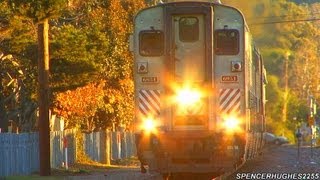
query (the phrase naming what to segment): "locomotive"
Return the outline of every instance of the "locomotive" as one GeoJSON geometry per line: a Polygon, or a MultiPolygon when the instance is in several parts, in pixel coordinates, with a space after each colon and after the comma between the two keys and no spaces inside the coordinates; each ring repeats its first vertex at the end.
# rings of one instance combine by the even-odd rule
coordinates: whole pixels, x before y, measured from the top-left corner
{"type": "Polygon", "coordinates": [[[134,20],[134,31],[130,38],[130,47],[134,57],[135,112],[134,129],[136,136],[137,155],[142,165],[142,171],[146,171],[143,166],[147,165],[149,171],[155,171],[165,175],[177,173],[212,173],[218,175],[235,170],[257,154],[264,144],[263,135],[265,128],[265,98],[266,72],[260,52],[254,44],[253,39],[242,13],[236,8],[208,0],[195,1],[185,0],[172,0],[165,3],[160,3],[142,10],[137,13],[134,20]]]}

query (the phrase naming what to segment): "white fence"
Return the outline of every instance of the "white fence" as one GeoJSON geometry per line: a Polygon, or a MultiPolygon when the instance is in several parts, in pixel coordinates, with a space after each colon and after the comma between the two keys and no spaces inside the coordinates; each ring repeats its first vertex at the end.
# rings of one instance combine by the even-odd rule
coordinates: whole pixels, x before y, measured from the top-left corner
{"type": "Polygon", "coordinates": [[[73,164],[76,160],[76,147],[75,134],[76,132],[72,130],[69,130],[65,131],[55,131],[50,133],[50,152],[51,158],[50,156],[51,166],[53,168],[61,167],[63,162],[65,161],[65,154],[63,142],[63,138],[66,137],[68,143],[67,147],[68,151],[68,164],[73,164]]]}
{"type": "Polygon", "coordinates": [[[38,170],[39,168],[39,155],[38,157],[39,152],[38,133],[31,133],[13,134],[9,134],[1,133],[0,136],[0,176],[13,175],[25,175],[38,170]]]}
{"type": "MultiPolygon", "coordinates": [[[[5,133],[0,133],[0,177],[15,175],[28,175],[34,172],[39,172],[39,137],[38,133],[23,133],[19,134],[5,133]]],[[[95,132],[88,134],[83,134],[83,146],[86,153],[92,160],[109,165],[111,160],[128,158],[135,155],[136,151],[134,141],[134,137],[133,133],[126,133],[101,131],[99,132],[95,132]]],[[[68,164],[71,165],[76,162],[76,148],[75,131],[59,131],[50,133],[50,153],[51,167],[54,168],[61,167],[64,161],[65,153],[64,155],[63,137],[66,137],[68,141],[68,164]]]]}

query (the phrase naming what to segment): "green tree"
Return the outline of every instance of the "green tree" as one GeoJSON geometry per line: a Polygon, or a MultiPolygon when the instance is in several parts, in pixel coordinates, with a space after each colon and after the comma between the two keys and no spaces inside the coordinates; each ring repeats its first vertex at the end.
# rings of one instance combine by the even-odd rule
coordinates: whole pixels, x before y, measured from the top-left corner
{"type": "Polygon", "coordinates": [[[129,125],[133,118],[133,92],[132,69],[133,63],[132,56],[128,50],[128,35],[132,31],[133,15],[140,9],[145,6],[144,1],[84,1],[70,1],[68,9],[64,12],[63,17],[55,21],[56,26],[52,28],[52,66],[53,82],[54,92],[62,93],[69,89],[80,87],[90,82],[97,81],[97,79],[106,80],[104,103],[104,107],[100,107],[94,119],[98,123],[100,127],[104,127],[129,125]]]}
{"type": "MultiPolygon", "coordinates": [[[[1,99],[0,106],[1,106],[0,110],[1,118],[1,123],[5,123],[4,119],[8,119],[13,121],[14,123],[18,124],[19,131],[25,132],[30,131],[35,129],[35,114],[36,104],[32,101],[28,95],[26,87],[24,82],[26,78],[22,69],[22,66],[18,63],[18,59],[16,59],[11,55],[6,55],[6,57],[3,53],[0,57],[0,71],[1,73],[0,84],[1,94],[0,92],[1,99]]],[[[2,130],[6,131],[6,127],[9,126],[4,124],[0,126],[2,130]]]]}
{"type": "Polygon", "coordinates": [[[247,22],[255,40],[263,55],[266,68],[269,75],[268,78],[269,83],[267,86],[267,111],[268,129],[280,134],[283,129],[288,129],[284,131],[292,136],[295,130],[294,123],[300,123],[301,120],[306,121],[306,110],[307,103],[306,101],[307,95],[313,94],[319,98],[320,94],[316,92],[320,90],[319,83],[319,61],[317,57],[319,57],[319,41],[314,41],[319,38],[319,24],[315,21],[300,21],[304,19],[311,19],[316,17],[317,8],[317,4],[307,5],[300,5],[284,0],[273,1],[265,0],[259,0],[250,1],[250,4],[244,4],[240,1],[232,1],[224,0],[225,3],[238,7],[245,15],[247,22]],[[282,109],[286,103],[289,110],[284,117],[288,117],[285,123],[281,120],[282,109]],[[289,96],[284,96],[283,92],[286,90],[286,80],[288,83],[288,88],[289,96]],[[288,62],[288,79],[284,78],[286,70],[286,62],[288,62]],[[297,117],[297,122],[292,121],[293,117],[297,117]],[[290,56],[286,57],[287,52],[291,52],[290,56]],[[287,97],[285,100],[283,97],[287,97]]]}
{"type": "Polygon", "coordinates": [[[50,148],[49,125],[49,60],[49,25],[48,23],[49,19],[58,16],[61,10],[66,4],[66,0],[23,0],[25,1],[17,0],[8,0],[8,4],[10,5],[12,10],[18,14],[29,18],[33,20],[33,22],[37,23],[38,51],[38,65],[39,95],[38,99],[39,111],[39,135],[40,157],[40,175],[50,175],[50,159],[48,159],[50,156],[50,148]]]}
{"type": "Polygon", "coordinates": [[[95,27],[88,27],[78,28],[70,24],[59,27],[52,27],[52,34],[53,38],[51,48],[52,83],[53,92],[59,92],[83,86],[100,78],[102,73],[103,67],[102,65],[104,60],[108,55],[105,49],[109,48],[109,40],[104,33],[95,27]]]}

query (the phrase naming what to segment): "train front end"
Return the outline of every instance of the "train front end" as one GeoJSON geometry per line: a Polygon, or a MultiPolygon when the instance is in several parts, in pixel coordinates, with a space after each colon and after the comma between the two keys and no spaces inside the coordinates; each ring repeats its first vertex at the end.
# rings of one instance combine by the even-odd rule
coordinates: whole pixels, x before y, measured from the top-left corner
{"type": "Polygon", "coordinates": [[[221,174],[229,171],[242,164],[245,158],[247,137],[250,94],[250,84],[251,72],[245,68],[251,64],[246,55],[251,50],[245,41],[250,41],[246,36],[245,22],[241,13],[234,8],[209,2],[172,2],[150,7],[139,12],[136,17],[132,42],[132,49],[134,53],[135,104],[136,110],[135,127],[138,156],[142,163],[148,165],[149,169],[163,173],[189,172],[194,173],[214,173],[221,174]]]}

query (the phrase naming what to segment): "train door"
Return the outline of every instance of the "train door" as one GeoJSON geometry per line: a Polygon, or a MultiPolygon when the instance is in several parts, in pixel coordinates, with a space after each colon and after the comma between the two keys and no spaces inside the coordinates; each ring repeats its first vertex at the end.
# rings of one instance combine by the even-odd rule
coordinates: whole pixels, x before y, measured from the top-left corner
{"type": "Polygon", "coordinates": [[[187,82],[194,83],[203,83],[205,80],[205,70],[204,72],[205,64],[205,36],[204,29],[205,31],[204,19],[203,15],[178,15],[173,17],[174,31],[174,48],[175,70],[174,68],[175,76],[175,81],[182,84],[187,82]]]}
{"type": "Polygon", "coordinates": [[[208,68],[209,63],[208,54],[207,37],[211,37],[209,32],[211,29],[210,16],[211,11],[208,6],[207,9],[191,9],[189,6],[188,9],[180,9],[181,13],[176,11],[167,14],[167,19],[170,24],[167,29],[170,29],[170,38],[167,40],[171,43],[170,48],[169,66],[171,79],[174,89],[173,89],[176,99],[171,107],[172,111],[171,126],[176,130],[195,130],[206,129],[208,126],[208,113],[209,109],[208,102],[208,98],[205,92],[207,81],[211,78],[208,78],[208,68]]]}
{"type": "MultiPolygon", "coordinates": [[[[181,98],[191,99],[191,96],[204,96],[200,92],[205,81],[205,42],[205,33],[204,16],[200,14],[194,14],[192,15],[177,15],[172,17],[174,44],[174,81],[179,92],[180,91],[186,91],[185,93],[186,97],[181,97],[181,98]],[[196,93],[199,91],[197,95],[192,93],[196,93]]],[[[193,129],[205,128],[206,124],[206,108],[204,100],[198,100],[200,101],[187,103],[184,105],[180,105],[181,103],[174,106],[173,111],[173,124],[174,128],[193,129]]]]}

